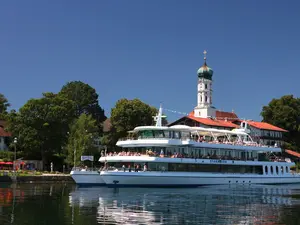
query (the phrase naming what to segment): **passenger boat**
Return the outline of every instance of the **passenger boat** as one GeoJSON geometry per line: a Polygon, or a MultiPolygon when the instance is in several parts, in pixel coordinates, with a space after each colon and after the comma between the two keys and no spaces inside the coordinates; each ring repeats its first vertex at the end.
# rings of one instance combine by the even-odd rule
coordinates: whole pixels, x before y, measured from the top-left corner
{"type": "Polygon", "coordinates": [[[71,172],[70,171],[71,176],[77,185],[82,186],[101,186],[106,184],[100,175],[100,173],[98,170],[94,170],[86,168],[79,168],[75,167],[77,168],[73,168],[71,172]]]}
{"type": "Polygon", "coordinates": [[[199,127],[192,127],[184,125],[177,125],[166,127],[161,125],[162,115],[162,108],[160,108],[156,120],[156,126],[140,126],[129,132],[129,137],[119,140],[116,145],[122,147],[124,151],[117,153],[109,153],[98,160],[105,164],[104,170],[100,172],[101,177],[108,187],[129,187],[133,186],[142,187],[197,187],[203,185],[236,184],[275,184],[300,183],[300,176],[291,171],[291,167],[295,165],[290,159],[279,156],[282,150],[276,146],[271,146],[261,145],[253,141],[251,137],[244,129],[223,130],[199,127]]]}

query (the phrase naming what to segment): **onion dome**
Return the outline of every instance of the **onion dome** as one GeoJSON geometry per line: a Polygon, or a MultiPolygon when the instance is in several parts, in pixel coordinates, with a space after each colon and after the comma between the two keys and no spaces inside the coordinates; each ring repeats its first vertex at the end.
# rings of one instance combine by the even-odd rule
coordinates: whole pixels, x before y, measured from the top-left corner
{"type": "Polygon", "coordinates": [[[197,73],[199,78],[203,78],[207,79],[212,80],[213,71],[212,68],[208,67],[206,63],[206,53],[208,52],[204,51],[204,62],[203,66],[198,69],[197,73]]]}

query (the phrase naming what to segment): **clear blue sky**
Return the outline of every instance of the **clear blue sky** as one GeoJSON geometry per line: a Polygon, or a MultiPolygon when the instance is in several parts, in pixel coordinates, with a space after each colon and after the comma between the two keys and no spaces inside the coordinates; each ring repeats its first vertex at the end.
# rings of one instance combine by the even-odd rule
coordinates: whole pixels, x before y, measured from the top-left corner
{"type": "MultiPolygon", "coordinates": [[[[184,112],[191,112],[196,104],[197,70],[203,63],[203,49],[208,50],[207,61],[209,66],[214,69],[213,102],[216,108],[229,111],[233,110],[242,118],[260,120],[260,113],[262,106],[267,104],[272,99],[287,94],[300,95],[300,1],[293,0],[287,1],[262,0],[256,1],[200,1],[152,0],[147,1],[135,0],[103,1],[99,0],[79,1],[75,0],[25,1],[0,1],[0,70],[1,84],[0,93],[4,94],[15,109],[19,109],[28,99],[40,97],[42,92],[58,92],[67,81],[80,80],[89,84],[96,89],[99,95],[100,104],[109,116],[110,110],[120,98],[138,98],[147,103],[158,107],[161,101],[166,108],[184,112]]],[[[167,113],[170,122],[182,115],[167,113]]]]}

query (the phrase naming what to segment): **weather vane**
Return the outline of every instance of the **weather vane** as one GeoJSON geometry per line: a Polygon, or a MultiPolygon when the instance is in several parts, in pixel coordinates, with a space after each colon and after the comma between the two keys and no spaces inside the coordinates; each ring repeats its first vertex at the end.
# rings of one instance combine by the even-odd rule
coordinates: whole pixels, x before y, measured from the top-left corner
{"type": "Polygon", "coordinates": [[[204,60],[206,60],[206,56],[207,52],[205,49],[203,53],[204,55],[204,60]]]}

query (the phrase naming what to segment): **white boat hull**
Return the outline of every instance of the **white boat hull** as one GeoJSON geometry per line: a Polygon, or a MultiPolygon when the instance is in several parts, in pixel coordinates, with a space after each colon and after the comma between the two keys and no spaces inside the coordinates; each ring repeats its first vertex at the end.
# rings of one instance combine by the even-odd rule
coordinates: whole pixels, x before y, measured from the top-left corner
{"type": "Polygon", "coordinates": [[[105,183],[101,176],[100,175],[98,171],[71,171],[71,176],[77,185],[84,186],[105,185],[105,183]]]}
{"type": "Polygon", "coordinates": [[[280,176],[280,175],[269,176],[265,175],[247,174],[226,174],[200,173],[196,172],[192,173],[172,172],[114,172],[102,171],[101,176],[104,181],[108,187],[176,187],[194,187],[206,185],[234,184],[241,184],[245,185],[254,184],[277,184],[300,183],[300,176],[298,175],[288,174],[280,176]]]}

